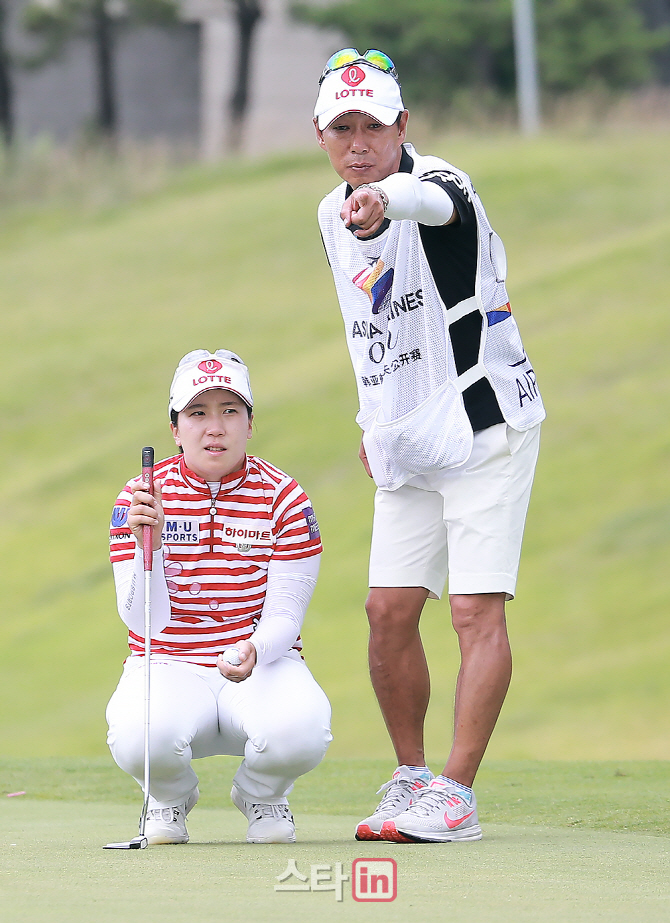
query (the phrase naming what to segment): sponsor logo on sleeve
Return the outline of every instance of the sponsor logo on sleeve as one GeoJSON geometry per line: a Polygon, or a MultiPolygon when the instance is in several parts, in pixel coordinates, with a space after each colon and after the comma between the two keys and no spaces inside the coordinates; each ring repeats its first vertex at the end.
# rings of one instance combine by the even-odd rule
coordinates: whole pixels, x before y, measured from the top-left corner
{"type": "Polygon", "coordinates": [[[320,538],[320,532],[318,523],[313,509],[311,506],[303,507],[303,514],[305,517],[309,532],[309,536],[310,540],[320,538]]]}
{"type": "Polygon", "coordinates": [[[444,185],[452,185],[458,189],[468,202],[472,202],[472,196],[471,191],[463,178],[450,171],[444,170],[432,170],[421,175],[421,180],[438,180],[444,185]]]}
{"type": "Polygon", "coordinates": [[[129,509],[128,506],[122,505],[114,507],[111,519],[111,528],[121,528],[126,523],[129,509]]]}

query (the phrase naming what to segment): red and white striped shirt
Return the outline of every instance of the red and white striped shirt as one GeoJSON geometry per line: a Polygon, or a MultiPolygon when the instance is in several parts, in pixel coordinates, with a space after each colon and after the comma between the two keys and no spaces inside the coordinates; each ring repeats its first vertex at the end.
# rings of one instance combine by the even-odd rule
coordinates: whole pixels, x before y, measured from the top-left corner
{"type": "MultiPolygon", "coordinates": [[[[265,600],[270,562],[291,562],[321,554],[320,531],[309,500],[297,481],[259,457],[247,456],[246,467],[223,478],[216,498],[207,483],[188,469],[181,454],[156,463],[153,478],[161,487],[165,520],[162,555],[171,615],[165,628],[152,636],[152,653],[213,667],[220,650],[252,635],[261,616],[265,600]]],[[[135,559],[136,542],[126,523],[133,480],[121,492],[115,505],[110,526],[110,558],[114,565],[135,559]]],[[[144,639],[130,629],[129,644],[132,654],[144,654],[144,639]]],[[[299,637],[293,647],[302,649],[299,637]]]]}

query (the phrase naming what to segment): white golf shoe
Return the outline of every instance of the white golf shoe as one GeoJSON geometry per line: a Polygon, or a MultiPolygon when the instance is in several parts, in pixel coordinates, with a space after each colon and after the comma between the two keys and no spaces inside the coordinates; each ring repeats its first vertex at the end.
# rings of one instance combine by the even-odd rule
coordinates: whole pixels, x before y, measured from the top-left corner
{"type": "Polygon", "coordinates": [[[381,832],[382,839],[403,843],[414,842],[445,842],[478,840],[482,838],[482,832],[478,820],[476,797],[473,792],[440,777],[436,777],[419,794],[415,801],[402,813],[390,820],[384,822],[381,832]]]}
{"type": "Polygon", "coordinates": [[[145,827],[145,834],[149,845],[172,845],[188,843],[189,837],[186,827],[186,817],[197,802],[199,797],[199,792],[197,786],[188,797],[184,803],[174,806],[162,806],[150,798],[145,827]]]}
{"type": "Polygon", "coordinates": [[[236,807],[247,817],[249,822],[246,839],[250,843],[294,843],[296,839],[294,820],[287,801],[277,804],[271,804],[259,802],[250,802],[245,799],[234,784],[231,793],[231,798],[236,807]]]}
{"type": "Polygon", "coordinates": [[[400,814],[409,807],[432,778],[432,773],[426,768],[425,774],[419,775],[415,774],[406,766],[399,766],[394,772],[391,780],[382,785],[377,794],[385,792],[374,813],[362,820],[357,826],[355,836],[358,841],[378,840],[382,839],[381,831],[384,823],[400,814]]]}

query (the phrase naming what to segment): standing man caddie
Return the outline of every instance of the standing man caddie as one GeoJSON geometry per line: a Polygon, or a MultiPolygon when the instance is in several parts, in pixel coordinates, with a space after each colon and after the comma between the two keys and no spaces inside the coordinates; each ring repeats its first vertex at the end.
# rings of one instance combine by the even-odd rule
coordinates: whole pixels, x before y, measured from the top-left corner
{"type": "Polygon", "coordinates": [[[340,305],[360,401],[361,461],[377,485],[370,559],[370,591],[366,606],[370,628],[369,657],[371,680],[399,762],[376,810],[356,826],[359,840],[429,841],[476,840],[482,837],[472,785],[505,698],[511,675],[511,656],[505,620],[505,602],[514,597],[523,531],[538,451],[540,424],[545,415],[534,372],[521,341],[505,287],[507,266],[504,249],[467,174],[437,156],[421,156],[405,141],[408,117],[394,64],[383,52],[345,49],[331,56],[322,74],[314,115],[317,140],[342,181],[319,205],[319,222],[340,305]],[[429,673],[418,627],[426,599],[440,598],[447,580],[452,619],[462,658],[456,685],[453,746],[441,773],[435,777],[425,763],[423,729],[429,697],[429,673]]]}

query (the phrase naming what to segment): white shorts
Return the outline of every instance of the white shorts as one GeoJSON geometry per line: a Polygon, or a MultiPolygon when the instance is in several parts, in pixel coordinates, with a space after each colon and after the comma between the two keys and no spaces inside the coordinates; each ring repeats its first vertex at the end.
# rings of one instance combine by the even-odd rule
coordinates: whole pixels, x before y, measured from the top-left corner
{"type": "Polygon", "coordinates": [[[514,596],[523,534],[539,447],[540,423],[526,432],[518,432],[503,422],[475,434],[472,454],[464,465],[416,477],[394,491],[379,488],[376,494],[370,560],[369,587],[425,587],[432,598],[441,598],[448,575],[450,594],[472,594],[504,592],[510,600],[514,596]]]}
{"type": "MultiPolygon", "coordinates": [[[[234,782],[248,801],[279,803],[290,791],[296,778],[312,769],[322,760],[330,740],[330,704],[300,656],[293,651],[269,664],[257,666],[248,679],[240,683],[229,682],[216,667],[205,667],[159,656],[151,660],[150,735],[151,759],[151,798],[165,807],[182,803],[199,782],[190,760],[222,754],[244,756],[234,782]]],[[[144,739],[144,657],[132,656],[127,659],[121,679],[107,707],[108,743],[116,763],[142,786],[144,739]]]]}

